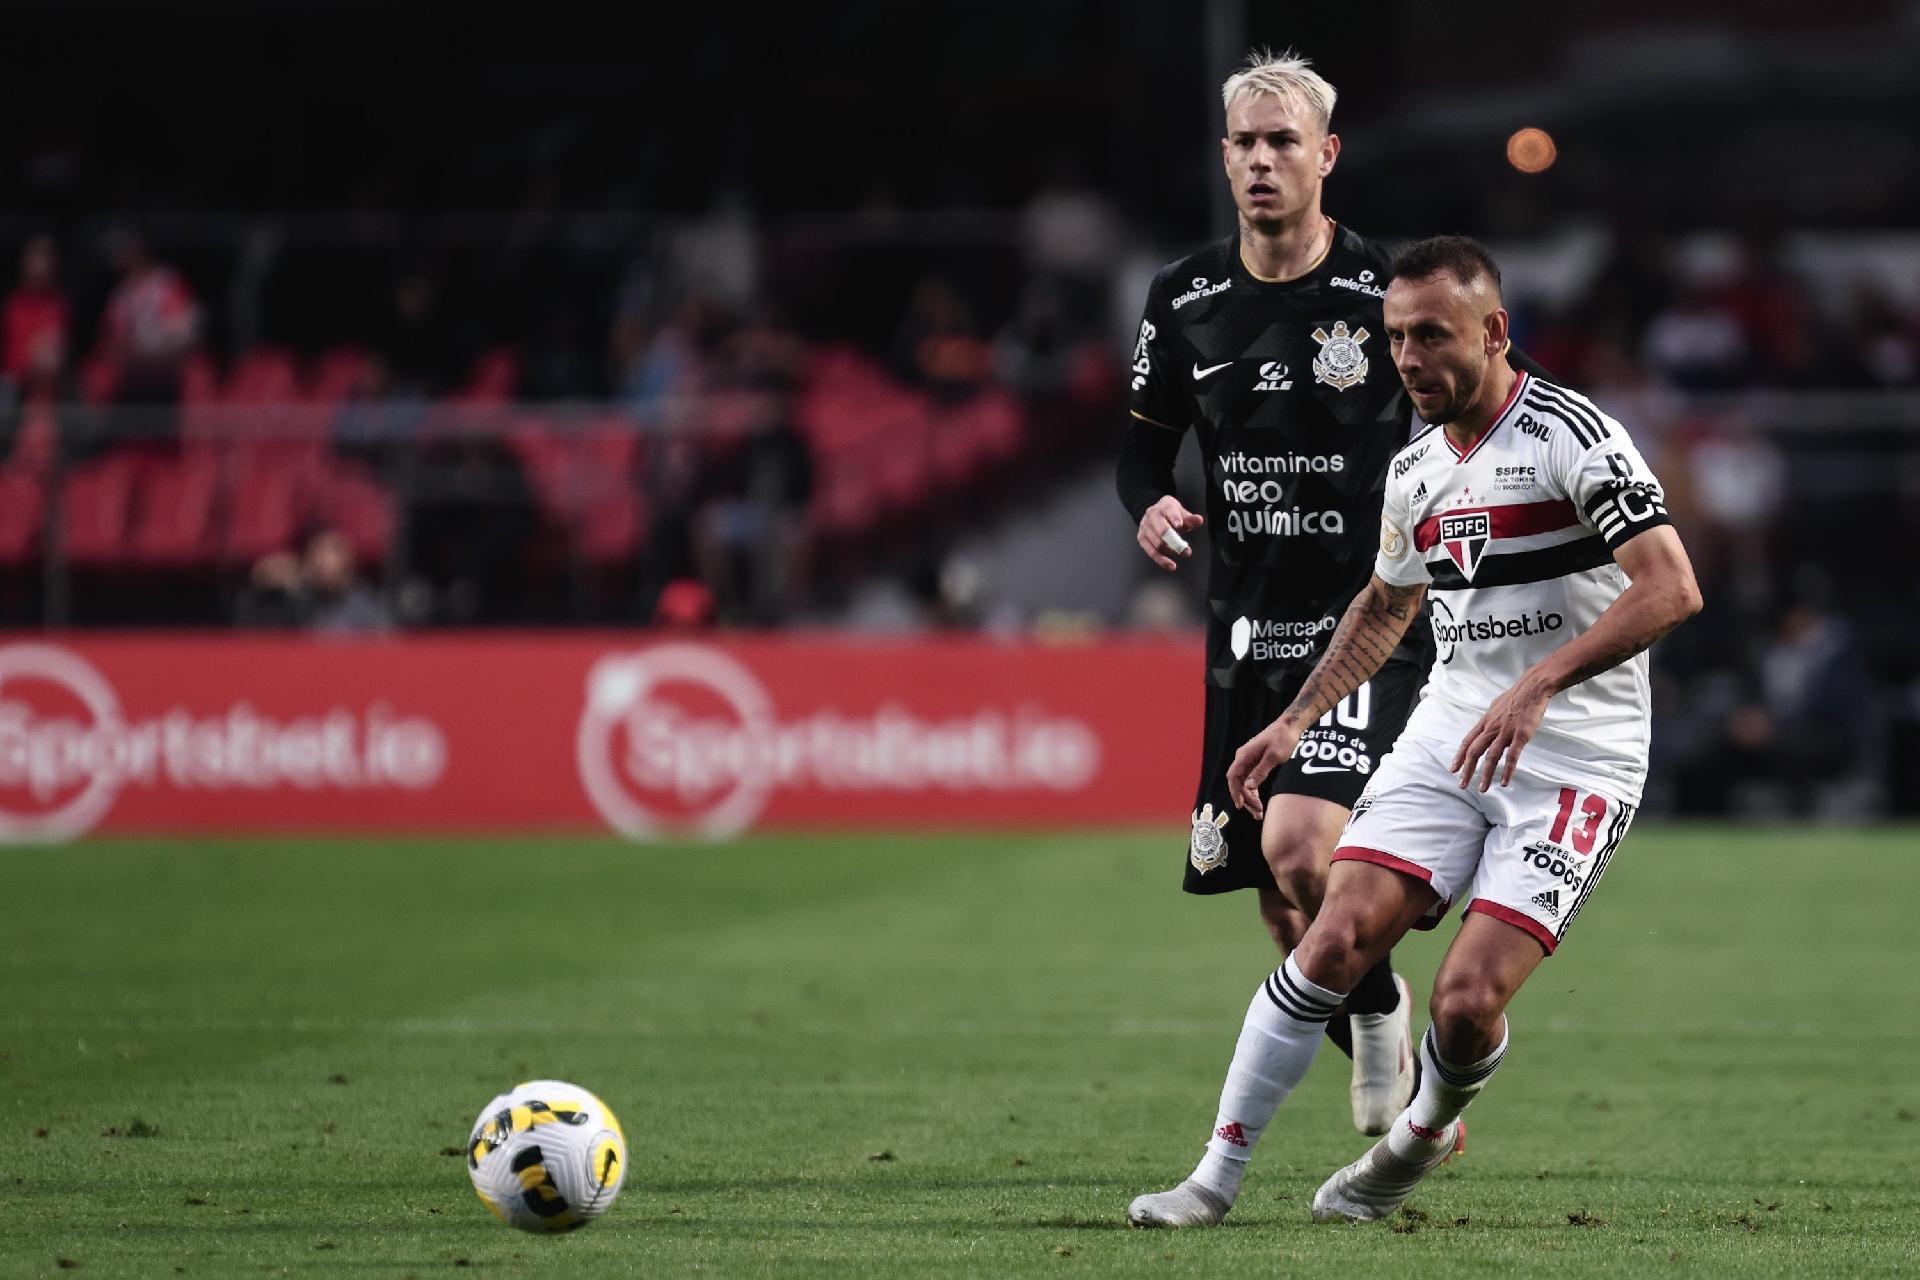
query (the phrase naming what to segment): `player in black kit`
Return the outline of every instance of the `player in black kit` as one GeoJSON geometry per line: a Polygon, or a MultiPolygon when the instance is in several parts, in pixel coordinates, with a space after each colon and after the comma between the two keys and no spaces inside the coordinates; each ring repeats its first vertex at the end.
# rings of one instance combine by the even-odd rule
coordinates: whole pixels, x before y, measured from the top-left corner
{"type": "MultiPolygon", "coordinates": [[[[1300,57],[1257,55],[1222,87],[1228,127],[1221,151],[1239,215],[1237,234],[1163,268],[1150,287],[1130,372],[1132,416],[1118,469],[1119,490],[1147,555],[1168,571],[1192,553],[1184,535],[1205,528],[1209,556],[1205,740],[1185,876],[1189,893],[1256,889],[1263,920],[1283,952],[1297,945],[1324,892],[1331,852],[1362,790],[1403,727],[1432,658],[1429,629],[1417,627],[1381,671],[1303,737],[1293,758],[1267,780],[1265,820],[1257,829],[1231,805],[1225,775],[1237,749],[1289,706],[1348,604],[1369,579],[1379,538],[1382,487],[1390,460],[1410,436],[1413,412],[1389,353],[1381,309],[1391,253],[1322,213],[1322,185],[1341,149],[1329,126],[1335,90],[1300,57]],[[1173,496],[1173,464],[1188,427],[1198,436],[1206,488],[1203,518],[1173,496]]],[[[1356,1127],[1381,1134],[1405,1106],[1415,1085],[1410,993],[1388,959],[1365,976],[1327,1032],[1355,1060],[1351,1096],[1356,1127]]],[[[1214,1168],[1214,1187],[1194,1182],[1136,1201],[1129,1218],[1141,1226],[1207,1225],[1218,1221],[1239,1189],[1232,1169],[1214,1168]]]]}

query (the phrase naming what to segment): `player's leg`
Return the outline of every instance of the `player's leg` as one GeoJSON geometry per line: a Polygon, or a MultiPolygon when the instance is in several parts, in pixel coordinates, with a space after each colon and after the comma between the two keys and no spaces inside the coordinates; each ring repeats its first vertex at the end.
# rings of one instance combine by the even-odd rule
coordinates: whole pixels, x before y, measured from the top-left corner
{"type": "MultiPolygon", "coordinates": [[[[1417,663],[1392,662],[1304,733],[1293,757],[1273,774],[1262,837],[1263,854],[1282,892],[1311,916],[1324,893],[1330,861],[1353,809],[1406,723],[1422,676],[1417,663]]],[[[1356,1128],[1369,1135],[1383,1134],[1413,1094],[1419,1072],[1411,1038],[1412,1003],[1404,981],[1396,976],[1388,955],[1358,981],[1327,1033],[1353,1060],[1349,1099],[1356,1128]]]]}
{"type": "Polygon", "coordinates": [[[1220,1221],[1236,1199],[1251,1152],[1281,1103],[1303,1078],[1316,1053],[1327,1022],[1354,982],[1431,909],[1437,897],[1427,881],[1368,863],[1341,863],[1330,877],[1327,898],[1299,946],[1253,996],[1222,1090],[1214,1127],[1201,1162],[1190,1177],[1172,1190],[1137,1198],[1128,1209],[1133,1225],[1154,1227],[1211,1225],[1220,1221]]]}
{"type": "MultiPolygon", "coordinates": [[[[1350,813],[1347,806],[1313,796],[1280,792],[1268,787],[1266,817],[1261,828],[1261,853],[1278,888],[1260,891],[1260,909],[1263,922],[1284,957],[1298,946],[1324,894],[1327,865],[1350,813]]],[[[1343,1006],[1327,1024],[1326,1037],[1346,1058],[1354,1058],[1354,1042],[1348,1008],[1343,1006]]],[[[1275,785],[1285,785],[1290,771],[1282,769],[1275,785]]],[[[1407,1101],[1403,1096],[1389,1116],[1407,1101]]]]}
{"type": "Polygon", "coordinates": [[[1312,1203],[1315,1219],[1372,1220],[1388,1215],[1402,1204],[1422,1178],[1452,1153],[1461,1115],[1501,1064],[1507,1045],[1506,1007],[1548,951],[1534,934],[1489,914],[1469,913],[1437,973],[1431,1005],[1432,1022],[1420,1048],[1425,1068],[1420,1090],[1386,1136],[1357,1161],[1337,1172],[1323,1184],[1312,1203]]]}
{"type": "Polygon", "coordinates": [[[1450,1154],[1461,1113],[1502,1062],[1507,1044],[1506,1007],[1527,977],[1558,945],[1599,882],[1632,821],[1633,809],[1603,791],[1538,774],[1524,760],[1511,785],[1490,791],[1482,800],[1494,820],[1473,878],[1466,919],[1435,980],[1431,1028],[1422,1043],[1423,1081],[1410,1106],[1369,1153],[1328,1180],[1314,1200],[1315,1217],[1369,1218],[1383,1216],[1402,1203],[1418,1180],[1450,1154]]]}

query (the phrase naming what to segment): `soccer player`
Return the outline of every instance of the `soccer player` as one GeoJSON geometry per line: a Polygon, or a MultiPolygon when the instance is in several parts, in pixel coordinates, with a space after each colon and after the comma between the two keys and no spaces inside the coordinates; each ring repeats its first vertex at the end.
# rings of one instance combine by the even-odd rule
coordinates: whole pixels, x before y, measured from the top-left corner
{"type": "Polygon", "coordinates": [[[1445,236],[1407,246],[1394,259],[1384,305],[1385,330],[1399,374],[1428,429],[1396,454],[1388,473],[1373,577],[1352,603],[1292,705],[1237,752],[1227,780],[1236,806],[1259,817],[1263,783],[1323,714],[1383,668],[1427,598],[1437,653],[1426,695],[1357,803],[1337,849],[1322,907],[1290,956],[1253,997],[1222,1092],[1217,1123],[1199,1168],[1177,1188],[1134,1201],[1133,1221],[1218,1220],[1235,1199],[1251,1148],[1311,1063],[1328,1016],[1410,927],[1431,927],[1452,904],[1464,902],[1464,920],[1435,977],[1419,1090],[1380,1142],[1322,1184],[1311,1205],[1315,1219],[1375,1219],[1391,1213],[1452,1150],[1461,1114],[1501,1064],[1510,1039],[1505,1007],[1586,905],[1630,823],[1644,783],[1649,741],[1648,647],[1701,606],[1691,566],[1664,508],[1661,488],[1620,424],[1578,394],[1510,366],[1498,268],[1480,244],[1445,236]]]}
{"type": "MultiPolygon", "coordinates": [[[[1380,308],[1389,264],[1387,251],[1322,213],[1322,186],[1341,152],[1330,125],[1336,90],[1301,57],[1257,55],[1222,86],[1227,123],[1221,157],[1238,211],[1239,232],[1161,270],[1149,291],[1131,370],[1131,422],[1123,444],[1117,484],[1146,555],[1168,571],[1191,552],[1183,536],[1205,524],[1211,537],[1204,744],[1183,887],[1200,895],[1254,888],[1265,925],[1283,952],[1297,945],[1325,890],[1329,859],[1352,805],[1406,721],[1430,656],[1430,641],[1420,633],[1304,730],[1295,756],[1272,774],[1263,822],[1234,813],[1225,773],[1237,747],[1287,708],[1334,628],[1340,611],[1368,579],[1387,463],[1411,433],[1412,406],[1391,365],[1380,308]],[[1205,518],[1173,497],[1175,459],[1188,426],[1198,434],[1206,485],[1205,518]]],[[[1410,996],[1385,955],[1352,985],[1327,1034],[1354,1059],[1350,1099],[1356,1127],[1379,1135],[1412,1095],[1417,1069],[1410,1036],[1410,996]]]]}

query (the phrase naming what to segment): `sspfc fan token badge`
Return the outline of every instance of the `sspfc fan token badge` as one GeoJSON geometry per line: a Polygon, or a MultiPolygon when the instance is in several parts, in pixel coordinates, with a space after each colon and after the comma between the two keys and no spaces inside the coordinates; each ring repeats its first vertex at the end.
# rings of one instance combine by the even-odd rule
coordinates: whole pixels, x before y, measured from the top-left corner
{"type": "Polygon", "coordinates": [[[1365,326],[1350,334],[1345,320],[1334,324],[1331,336],[1325,329],[1316,328],[1311,335],[1321,348],[1311,364],[1316,380],[1342,391],[1363,382],[1368,374],[1369,362],[1362,345],[1370,335],[1365,326]]]}
{"type": "Polygon", "coordinates": [[[1189,858],[1195,869],[1203,875],[1225,864],[1229,852],[1222,832],[1232,816],[1224,810],[1216,818],[1210,802],[1193,814],[1189,858]]]}

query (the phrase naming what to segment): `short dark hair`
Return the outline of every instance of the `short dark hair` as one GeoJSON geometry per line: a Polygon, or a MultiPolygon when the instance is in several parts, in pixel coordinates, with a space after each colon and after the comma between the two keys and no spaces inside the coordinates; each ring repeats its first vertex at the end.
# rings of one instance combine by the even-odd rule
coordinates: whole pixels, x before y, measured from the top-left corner
{"type": "Polygon", "coordinates": [[[1471,286],[1482,275],[1490,281],[1497,297],[1502,289],[1499,267],[1486,247],[1470,237],[1448,235],[1418,240],[1401,247],[1393,258],[1390,270],[1393,278],[1425,279],[1443,271],[1449,273],[1464,286],[1471,286]]]}

